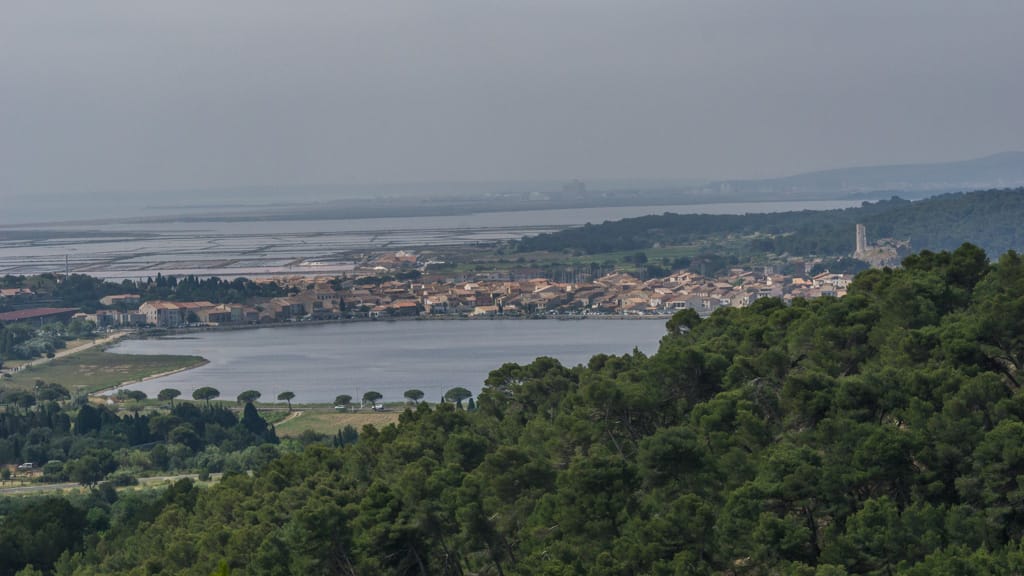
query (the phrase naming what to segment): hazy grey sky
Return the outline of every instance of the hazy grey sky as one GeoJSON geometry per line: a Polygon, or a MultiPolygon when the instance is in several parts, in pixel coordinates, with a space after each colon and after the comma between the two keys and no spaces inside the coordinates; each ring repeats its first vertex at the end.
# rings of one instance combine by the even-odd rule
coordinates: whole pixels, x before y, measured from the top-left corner
{"type": "Polygon", "coordinates": [[[1022,0],[374,0],[280,1],[240,0],[5,2],[0,23],[0,199],[26,193],[360,182],[700,177],[711,178],[765,177],[839,166],[966,159],[1024,146],[1024,51],[1019,40],[1024,8],[1022,0]]]}

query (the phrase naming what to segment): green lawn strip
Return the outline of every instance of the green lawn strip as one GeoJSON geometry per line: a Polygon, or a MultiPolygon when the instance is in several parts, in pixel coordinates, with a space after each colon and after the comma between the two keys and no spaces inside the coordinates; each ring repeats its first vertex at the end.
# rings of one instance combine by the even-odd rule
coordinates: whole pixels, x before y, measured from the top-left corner
{"type": "Polygon", "coordinates": [[[290,437],[297,436],[307,430],[322,434],[333,435],[337,433],[347,425],[351,425],[358,430],[368,424],[372,424],[380,428],[391,423],[396,423],[401,412],[396,410],[389,412],[370,412],[372,411],[350,413],[321,411],[307,411],[282,423],[275,424],[275,429],[278,435],[284,437],[290,437]]]}
{"type": "Polygon", "coordinates": [[[94,392],[119,385],[124,382],[141,380],[155,375],[194,367],[204,364],[207,360],[198,356],[117,354],[95,349],[90,349],[42,364],[26,368],[12,375],[12,378],[3,380],[4,386],[29,390],[33,388],[36,380],[42,380],[49,383],[59,383],[72,392],[94,392]]]}

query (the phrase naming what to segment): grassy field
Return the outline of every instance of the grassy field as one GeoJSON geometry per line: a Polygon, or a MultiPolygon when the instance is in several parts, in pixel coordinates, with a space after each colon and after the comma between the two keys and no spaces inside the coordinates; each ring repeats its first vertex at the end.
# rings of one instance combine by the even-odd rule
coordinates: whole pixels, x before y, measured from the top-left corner
{"type": "Polygon", "coordinates": [[[3,380],[5,387],[31,389],[37,379],[52,383],[59,383],[71,391],[93,392],[118,385],[124,382],[140,380],[154,375],[197,366],[207,362],[203,358],[196,356],[148,355],[131,355],[111,353],[96,349],[91,349],[28,368],[14,374],[12,378],[3,380]]]}
{"type": "Polygon", "coordinates": [[[332,436],[349,424],[358,430],[368,424],[372,424],[379,428],[398,422],[400,411],[395,410],[388,412],[358,412],[352,413],[320,411],[303,411],[301,415],[293,417],[281,423],[275,425],[276,433],[282,437],[295,437],[308,430],[332,436]]]}

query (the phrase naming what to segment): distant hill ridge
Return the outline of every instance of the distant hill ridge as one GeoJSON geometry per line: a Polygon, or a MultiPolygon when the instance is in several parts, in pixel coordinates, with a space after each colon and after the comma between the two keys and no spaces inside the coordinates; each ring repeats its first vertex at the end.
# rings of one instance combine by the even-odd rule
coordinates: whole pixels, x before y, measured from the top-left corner
{"type": "Polygon", "coordinates": [[[1024,185],[1024,151],[1008,151],[971,160],[935,163],[887,165],[830,169],[777,178],[756,180],[726,180],[687,189],[708,194],[747,194],[761,196],[773,196],[781,199],[841,197],[850,197],[869,192],[934,192],[1018,187],[1024,185]]]}

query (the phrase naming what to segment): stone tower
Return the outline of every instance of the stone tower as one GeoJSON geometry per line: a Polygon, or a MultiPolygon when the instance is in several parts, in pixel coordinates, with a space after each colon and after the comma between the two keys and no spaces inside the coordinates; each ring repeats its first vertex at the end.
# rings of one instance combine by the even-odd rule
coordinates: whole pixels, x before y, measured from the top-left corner
{"type": "Polygon", "coordinates": [[[853,257],[860,258],[866,255],[868,248],[865,225],[861,224],[856,224],[856,248],[853,257]]]}

